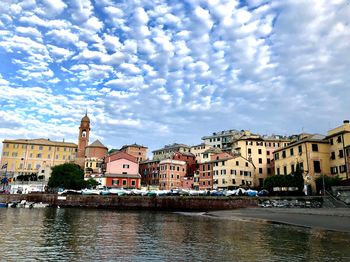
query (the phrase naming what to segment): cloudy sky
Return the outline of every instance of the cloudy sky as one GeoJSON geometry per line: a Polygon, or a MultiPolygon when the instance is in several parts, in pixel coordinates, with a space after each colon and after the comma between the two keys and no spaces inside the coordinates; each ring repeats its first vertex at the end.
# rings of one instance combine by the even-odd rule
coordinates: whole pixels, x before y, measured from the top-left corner
{"type": "Polygon", "coordinates": [[[270,1],[256,0],[32,0],[1,0],[0,11],[0,139],[31,138],[47,138],[77,142],[79,123],[87,108],[92,124],[91,140],[99,139],[107,146],[117,148],[125,144],[136,142],[147,146],[152,150],[174,142],[196,144],[201,142],[200,138],[213,132],[228,129],[248,129],[256,133],[289,135],[302,132],[323,133],[350,117],[350,5],[348,0],[276,0],[270,1]]]}

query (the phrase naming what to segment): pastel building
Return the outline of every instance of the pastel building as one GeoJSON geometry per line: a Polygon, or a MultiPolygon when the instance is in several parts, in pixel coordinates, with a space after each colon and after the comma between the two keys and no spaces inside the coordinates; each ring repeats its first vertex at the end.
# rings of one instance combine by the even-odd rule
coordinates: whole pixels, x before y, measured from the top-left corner
{"type": "Polygon", "coordinates": [[[309,188],[309,190],[315,191],[315,179],[323,175],[330,175],[330,146],[328,141],[323,135],[315,134],[301,134],[286,146],[277,150],[274,152],[275,172],[276,175],[284,175],[293,174],[296,170],[297,165],[299,165],[303,173],[305,183],[309,188]]]}
{"type": "Polygon", "coordinates": [[[202,155],[204,152],[211,148],[213,148],[209,145],[204,143],[201,143],[201,144],[193,146],[191,146],[190,151],[196,158],[196,160],[198,163],[203,162],[202,155]]]}
{"type": "Polygon", "coordinates": [[[169,159],[177,152],[189,153],[190,151],[190,147],[184,144],[179,144],[175,143],[170,145],[165,145],[164,148],[152,151],[153,155],[153,160],[160,160],[169,159]]]}
{"type": "Polygon", "coordinates": [[[329,142],[330,146],[330,171],[332,175],[337,175],[344,179],[349,179],[349,151],[345,150],[350,147],[350,127],[349,120],[345,120],[342,125],[333,129],[329,131],[326,138],[329,142]]]}
{"type": "Polygon", "coordinates": [[[75,161],[77,152],[77,145],[73,143],[52,141],[49,139],[40,138],[38,139],[21,139],[9,140],[7,139],[3,141],[3,146],[1,158],[1,166],[7,165],[6,174],[10,177],[16,177],[19,175],[27,175],[36,174],[39,176],[43,176],[47,180],[51,173],[51,167],[65,163],[75,161]]]}
{"type": "Polygon", "coordinates": [[[134,143],[134,144],[129,145],[125,145],[118,151],[121,151],[129,154],[135,157],[138,162],[144,161],[147,160],[147,152],[148,148],[144,146],[134,143]]]}
{"type": "Polygon", "coordinates": [[[162,190],[168,190],[177,188],[181,188],[183,183],[184,178],[186,175],[186,169],[187,165],[185,161],[176,160],[170,159],[164,159],[166,160],[161,160],[159,164],[159,188],[162,190]]]}
{"type": "Polygon", "coordinates": [[[103,186],[111,187],[134,188],[141,188],[141,177],[139,173],[139,166],[137,161],[135,157],[123,152],[118,151],[106,156],[104,160],[103,167],[103,172],[104,182],[103,186]]]}
{"type": "Polygon", "coordinates": [[[219,158],[212,161],[213,183],[213,189],[233,189],[239,187],[245,187],[247,188],[254,187],[254,172],[255,168],[252,162],[246,159],[241,156],[228,156],[224,158],[219,158]]]}
{"type": "Polygon", "coordinates": [[[101,176],[102,172],[101,168],[104,160],[104,158],[107,154],[108,150],[108,148],[102,144],[99,140],[96,140],[85,148],[85,161],[84,168],[85,178],[96,177],[101,176]]]}

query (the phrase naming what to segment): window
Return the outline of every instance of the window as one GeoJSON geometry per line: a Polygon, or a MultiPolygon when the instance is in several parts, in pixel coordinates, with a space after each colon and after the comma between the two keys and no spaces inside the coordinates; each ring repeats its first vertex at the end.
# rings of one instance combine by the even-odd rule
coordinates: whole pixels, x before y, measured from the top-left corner
{"type": "Polygon", "coordinates": [[[312,144],[312,151],[314,152],[318,152],[318,144],[312,144]]]}
{"type": "Polygon", "coordinates": [[[136,184],[135,180],[132,180],[131,183],[132,186],[135,186],[136,184]]]}
{"type": "Polygon", "coordinates": [[[123,164],[123,168],[127,168],[128,169],[129,168],[129,164],[123,164]]]}
{"type": "Polygon", "coordinates": [[[321,173],[321,170],[320,161],[313,161],[314,168],[314,172],[317,173],[321,173]]]}
{"type": "Polygon", "coordinates": [[[50,147],[49,145],[48,150],[51,151],[51,146],[50,147]]]}
{"type": "Polygon", "coordinates": [[[236,184],[236,183],[235,179],[232,179],[232,184],[236,184]]]}
{"type": "Polygon", "coordinates": [[[300,164],[299,162],[300,170],[303,171],[304,169],[303,162],[301,162],[300,164]]]}
{"type": "Polygon", "coordinates": [[[270,151],[266,151],[267,155],[270,155],[270,151]]]}
{"type": "Polygon", "coordinates": [[[275,153],[274,156],[275,160],[279,160],[279,153],[275,153]]]}
{"type": "Polygon", "coordinates": [[[267,162],[268,165],[269,163],[270,165],[271,161],[268,157],[267,162]]]}
{"type": "Polygon", "coordinates": [[[258,160],[260,165],[261,163],[262,165],[262,158],[260,158],[258,160]]]}
{"type": "Polygon", "coordinates": [[[346,171],[346,165],[342,165],[338,167],[340,168],[339,169],[340,173],[345,173],[346,171]]]}
{"type": "Polygon", "coordinates": [[[332,146],[334,143],[333,144],[333,139],[330,139],[329,142],[332,146]]]}
{"type": "Polygon", "coordinates": [[[302,153],[302,145],[299,145],[298,148],[299,155],[300,154],[302,153]]]}
{"type": "Polygon", "coordinates": [[[258,154],[262,154],[262,149],[258,149],[258,154]]]}
{"type": "Polygon", "coordinates": [[[291,168],[291,172],[293,175],[295,171],[295,167],[292,163],[291,168]]]}
{"type": "Polygon", "coordinates": [[[259,174],[262,174],[263,173],[263,169],[261,168],[259,168],[259,174]]]}
{"type": "Polygon", "coordinates": [[[225,161],[222,161],[222,166],[225,166],[225,161]]]}
{"type": "Polygon", "coordinates": [[[14,148],[16,149],[20,146],[18,144],[14,144],[13,147],[14,148]]]}
{"type": "Polygon", "coordinates": [[[32,144],[31,149],[34,149],[34,145],[33,146],[32,144]]]}
{"type": "Polygon", "coordinates": [[[127,185],[127,180],[122,179],[124,180],[122,180],[123,186],[127,185]]]}
{"type": "Polygon", "coordinates": [[[38,155],[37,153],[37,158],[41,158],[42,156],[43,155],[39,153],[38,155]]]}
{"type": "Polygon", "coordinates": [[[331,158],[330,156],[331,160],[335,160],[336,159],[335,152],[331,152],[331,158]]]}
{"type": "Polygon", "coordinates": [[[119,180],[117,179],[113,179],[112,181],[112,185],[117,186],[119,186],[119,180]]]}
{"type": "Polygon", "coordinates": [[[49,153],[47,158],[50,159],[51,157],[51,155],[49,153]]]}
{"type": "Polygon", "coordinates": [[[43,146],[39,146],[39,150],[43,150],[43,146]]]}
{"type": "Polygon", "coordinates": [[[17,152],[12,152],[12,157],[17,157],[17,152]]]}
{"type": "Polygon", "coordinates": [[[282,157],[285,158],[286,158],[286,151],[282,151],[282,157]]]}
{"type": "Polygon", "coordinates": [[[331,174],[337,174],[338,172],[338,170],[336,166],[335,167],[331,167],[331,174]]]}
{"type": "Polygon", "coordinates": [[[179,171],[179,166],[177,166],[177,171],[179,171]]]}
{"type": "Polygon", "coordinates": [[[294,149],[292,147],[290,150],[290,156],[293,156],[294,154],[294,149]]]}
{"type": "Polygon", "coordinates": [[[343,158],[344,156],[343,150],[339,150],[339,158],[343,158]]]}
{"type": "Polygon", "coordinates": [[[267,168],[267,174],[271,174],[271,168],[267,168]]]}
{"type": "Polygon", "coordinates": [[[236,166],[239,166],[239,161],[236,161],[236,166]]]}
{"type": "Polygon", "coordinates": [[[251,148],[248,148],[248,154],[251,154],[251,148]]]}
{"type": "Polygon", "coordinates": [[[284,175],[287,175],[287,166],[285,166],[283,167],[284,171],[284,175]]]}
{"type": "Polygon", "coordinates": [[[337,137],[337,142],[340,143],[342,142],[342,137],[340,136],[337,137]]]}
{"type": "Polygon", "coordinates": [[[248,167],[248,162],[247,163],[246,161],[245,166],[248,167]]]}

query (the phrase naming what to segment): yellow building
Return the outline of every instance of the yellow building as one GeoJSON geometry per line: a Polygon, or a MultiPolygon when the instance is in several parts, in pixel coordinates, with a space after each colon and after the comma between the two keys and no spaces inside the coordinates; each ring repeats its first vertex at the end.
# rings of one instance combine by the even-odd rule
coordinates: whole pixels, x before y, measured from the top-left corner
{"type": "Polygon", "coordinates": [[[239,187],[254,187],[254,171],[255,167],[251,162],[241,156],[234,156],[226,158],[211,161],[213,164],[213,189],[231,189],[239,187]]]}
{"type": "Polygon", "coordinates": [[[6,172],[8,176],[29,175],[34,173],[39,176],[42,175],[47,176],[47,172],[49,172],[51,167],[68,162],[72,162],[75,160],[77,152],[77,145],[73,143],[51,141],[48,139],[19,139],[15,140],[4,140],[1,158],[1,167],[7,164],[7,168],[6,172]]]}
{"type": "Polygon", "coordinates": [[[329,154],[330,150],[330,146],[325,136],[317,134],[301,134],[293,141],[288,145],[275,151],[274,155],[275,167],[275,174],[280,175],[284,175],[293,174],[296,170],[297,163],[303,172],[304,181],[306,185],[310,185],[313,191],[315,191],[315,179],[322,175],[330,175],[330,159],[329,154]]]}
{"type": "Polygon", "coordinates": [[[247,131],[245,131],[244,135],[237,139],[233,141],[232,146],[232,151],[234,155],[239,155],[251,162],[255,166],[254,175],[254,186],[258,187],[262,187],[264,179],[269,176],[273,175],[273,167],[272,163],[274,151],[281,147],[288,145],[290,139],[285,137],[279,136],[270,136],[270,137],[253,134],[247,131]]]}
{"type": "Polygon", "coordinates": [[[344,124],[329,131],[328,130],[327,138],[329,142],[330,146],[330,156],[329,154],[330,162],[330,170],[331,174],[336,175],[344,179],[349,179],[349,169],[346,167],[349,165],[348,160],[348,155],[346,150],[350,145],[350,125],[348,120],[344,120],[344,124]]]}

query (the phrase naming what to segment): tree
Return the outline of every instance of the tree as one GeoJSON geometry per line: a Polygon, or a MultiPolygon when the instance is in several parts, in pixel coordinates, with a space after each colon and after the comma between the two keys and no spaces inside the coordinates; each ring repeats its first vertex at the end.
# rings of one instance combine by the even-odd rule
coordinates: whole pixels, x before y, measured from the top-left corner
{"type": "Polygon", "coordinates": [[[65,163],[63,164],[52,167],[52,173],[50,179],[49,177],[48,186],[51,188],[55,188],[59,187],[67,189],[73,189],[78,190],[86,187],[88,182],[84,180],[84,172],[82,168],[78,165],[71,163],[65,163]]]}
{"type": "Polygon", "coordinates": [[[325,190],[330,191],[332,186],[340,186],[341,182],[342,179],[338,176],[333,177],[327,176],[321,176],[315,179],[315,180],[317,192],[318,192],[321,190],[323,190],[323,182],[324,180],[325,190]]]}

